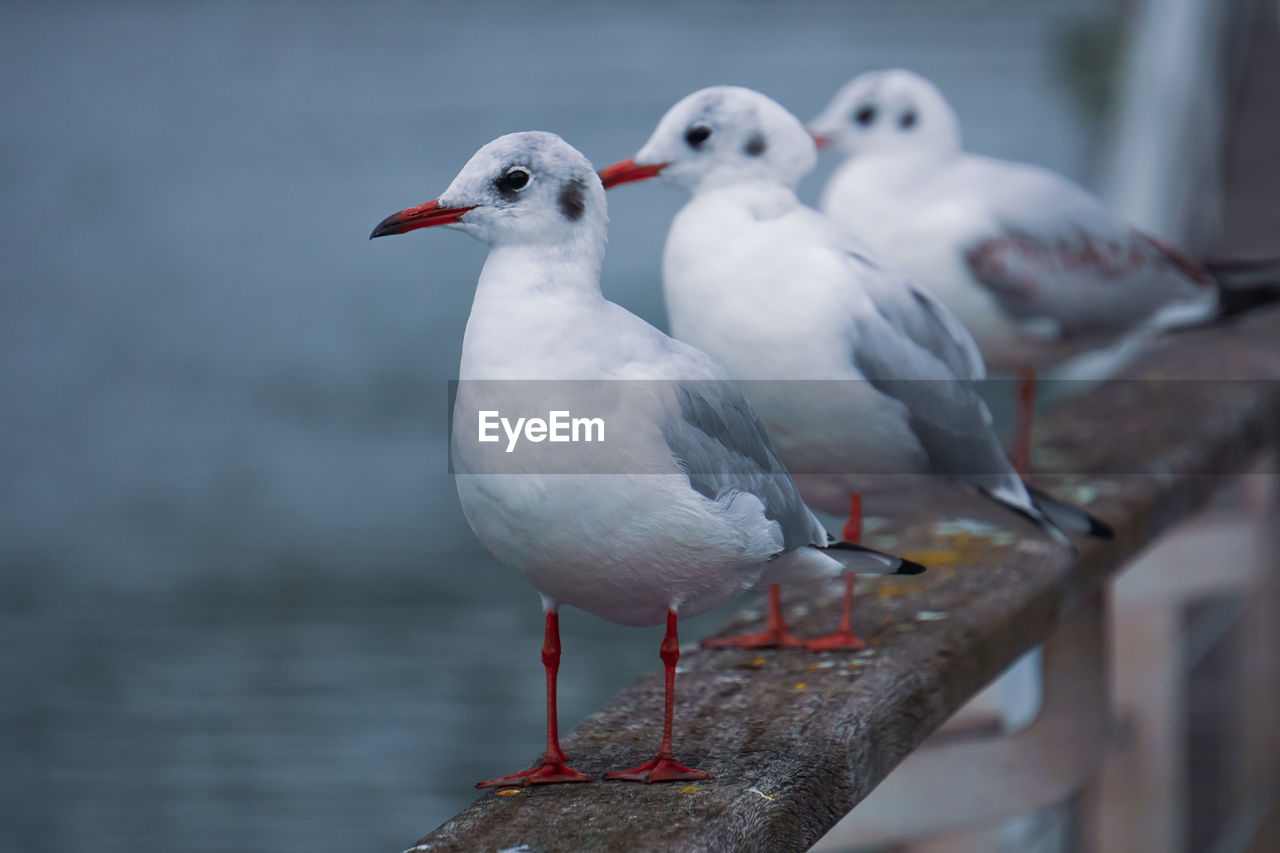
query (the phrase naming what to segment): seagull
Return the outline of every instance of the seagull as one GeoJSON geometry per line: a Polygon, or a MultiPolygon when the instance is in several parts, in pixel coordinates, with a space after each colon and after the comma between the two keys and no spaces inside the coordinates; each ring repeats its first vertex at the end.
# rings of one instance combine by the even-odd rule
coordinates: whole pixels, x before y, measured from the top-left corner
{"type": "MultiPolygon", "coordinates": [[[[1070,542],[1063,528],[1105,536],[1105,528],[1079,510],[1027,489],[1001,448],[974,382],[984,377],[983,360],[970,335],[947,309],[826,217],[798,201],[794,189],[816,163],[815,143],[799,120],[770,98],[744,87],[718,86],[696,91],[669,109],[639,153],[600,172],[605,188],[656,177],[687,190],[692,197],[672,221],[663,257],[663,287],[673,335],[719,359],[737,380],[771,380],[742,383],[808,502],[821,510],[849,515],[843,538],[857,542],[861,533],[861,493],[910,476],[943,474],[1030,519],[1062,543],[1070,542]]],[[[853,578],[847,577],[840,629],[807,645],[814,650],[862,648],[864,642],[850,630],[853,578]]],[[[720,644],[753,646],[767,637],[721,639],[720,644]]]]}
{"type": "Polygon", "coordinates": [[[846,571],[917,574],[923,566],[854,544],[834,542],[800,497],[755,413],[717,361],[671,338],[602,296],[599,278],[606,242],[607,213],[604,190],[589,160],[559,137],[542,131],[501,136],[479,149],[438,199],[390,215],[374,229],[371,239],[437,225],[462,231],[489,246],[463,340],[450,446],[461,506],[475,535],[503,562],[517,569],[540,593],[545,613],[544,662],[547,686],[547,745],[540,764],[521,772],[478,783],[477,788],[589,781],[587,776],[569,767],[558,740],[556,684],[560,655],[558,608],[568,604],[626,626],[667,625],[660,649],[666,688],[661,746],[654,760],[604,778],[648,782],[708,779],[711,774],[679,764],[671,747],[675,667],[680,656],[676,617],[705,613],[761,582],[830,580],[846,571]],[[560,448],[525,432],[532,455],[482,441],[480,424],[493,407],[537,403],[545,398],[593,407],[610,454],[560,448]]]}
{"type": "Polygon", "coordinates": [[[844,86],[808,127],[820,147],[831,146],[847,158],[828,181],[821,198],[821,209],[926,288],[966,324],[991,369],[1020,376],[1018,417],[1012,450],[1020,472],[1028,472],[1035,374],[1084,352],[1119,343],[1129,352],[1149,336],[1165,329],[1202,323],[1220,313],[1219,288],[1207,269],[1183,252],[1130,226],[1105,208],[1101,201],[1067,179],[1044,168],[964,152],[958,117],[937,88],[922,76],[904,69],[865,72],[844,86]]]}

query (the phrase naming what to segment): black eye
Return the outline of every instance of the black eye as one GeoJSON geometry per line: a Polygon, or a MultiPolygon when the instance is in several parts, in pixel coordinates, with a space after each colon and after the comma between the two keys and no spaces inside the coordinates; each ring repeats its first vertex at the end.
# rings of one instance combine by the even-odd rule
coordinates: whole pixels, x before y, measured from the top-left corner
{"type": "Polygon", "coordinates": [[[916,111],[909,110],[900,116],[898,122],[900,127],[906,131],[912,128],[917,124],[918,118],[916,111]]]}
{"type": "Polygon", "coordinates": [[[706,140],[710,137],[712,130],[709,126],[703,123],[697,123],[690,126],[686,131],[684,135],[684,139],[689,146],[695,150],[699,149],[706,140]]]}
{"type": "Polygon", "coordinates": [[[529,172],[525,169],[517,167],[508,170],[505,174],[495,179],[494,183],[500,194],[505,198],[509,200],[513,199],[517,193],[529,183],[531,177],[529,172]]]}
{"type": "Polygon", "coordinates": [[[854,121],[859,125],[868,126],[874,122],[877,115],[877,111],[875,107],[871,105],[865,105],[860,107],[854,112],[853,117],[854,121]]]}

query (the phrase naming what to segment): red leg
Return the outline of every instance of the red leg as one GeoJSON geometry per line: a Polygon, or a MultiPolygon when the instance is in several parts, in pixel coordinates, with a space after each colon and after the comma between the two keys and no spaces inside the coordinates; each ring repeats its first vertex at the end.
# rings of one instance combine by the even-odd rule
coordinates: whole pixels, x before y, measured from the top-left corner
{"type": "MultiPolygon", "coordinates": [[[[856,577],[852,572],[844,575],[845,585],[841,616],[839,627],[835,633],[808,641],[805,645],[811,651],[857,651],[865,648],[867,643],[853,633],[851,615],[856,577]]],[[[860,544],[862,520],[861,497],[857,494],[851,494],[849,517],[841,533],[845,541],[855,544],[860,544]]]]}
{"type": "Polygon", "coordinates": [[[686,767],[676,761],[672,747],[672,722],[673,714],[675,669],[679,656],[676,613],[672,610],[668,612],[666,633],[660,649],[660,655],[665,667],[665,698],[663,732],[660,748],[656,758],[631,769],[607,773],[604,778],[610,780],[636,781],[647,783],[667,781],[693,781],[713,778],[710,773],[686,767]]]}
{"type": "Polygon", "coordinates": [[[850,494],[850,502],[848,518],[842,530],[842,539],[852,544],[861,544],[862,520],[862,506],[860,494],[850,494]]]}
{"type": "Polygon", "coordinates": [[[703,640],[700,645],[704,648],[727,648],[750,649],[779,648],[797,648],[803,645],[801,641],[791,634],[783,616],[780,603],[780,588],[778,584],[771,584],[769,588],[766,630],[760,633],[703,640]]]}
{"type": "Polygon", "coordinates": [[[1021,371],[1019,381],[1017,414],[1011,452],[1011,458],[1018,475],[1025,477],[1029,474],[1031,462],[1032,430],[1036,392],[1036,373],[1032,368],[1021,371]]]}
{"type": "Polygon", "coordinates": [[[476,788],[519,786],[565,782],[590,782],[590,777],[568,767],[558,740],[558,728],[556,694],[556,684],[561,651],[558,624],[558,612],[551,610],[546,613],[546,624],[542,660],[546,669],[547,701],[547,746],[545,755],[540,765],[514,774],[477,783],[476,788]]]}

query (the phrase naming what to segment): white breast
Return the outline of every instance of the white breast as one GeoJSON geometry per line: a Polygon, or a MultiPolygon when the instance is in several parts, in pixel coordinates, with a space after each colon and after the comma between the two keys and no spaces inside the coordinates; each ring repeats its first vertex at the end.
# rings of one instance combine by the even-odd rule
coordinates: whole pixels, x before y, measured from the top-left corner
{"type": "Polygon", "coordinates": [[[730,501],[711,501],[694,491],[667,447],[662,432],[664,413],[652,376],[672,375],[662,364],[662,335],[611,303],[566,302],[550,310],[507,298],[487,307],[478,299],[468,326],[453,431],[453,458],[460,501],[471,528],[488,548],[550,598],[625,625],[661,624],[670,608],[691,616],[721,605],[757,582],[770,555],[782,549],[782,535],[757,498],[743,494],[730,501]],[[523,452],[506,454],[501,446],[475,441],[480,408],[503,406],[494,397],[515,407],[546,408],[551,400],[593,400],[583,410],[606,420],[606,453],[594,455],[579,448],[553,456],[565,446],[523,445],[523,452]],[[543,382],[568,378],[605,380],[591,391],[581,382],[543,382]],[[626,387],[629,379],[649,382],[650,386],[626,387]]]}
{"type": "MultiPolygon", "coordinates": [[[[842,239],[825,218],[793,202],[786,206],[767,196],[753,197],[729,190],[696,196],[674,220],[664,254],[664,292],[674,335],[719,359],[740,383],[768,430],[784,463],[793,474],[834,474],[841,483],[854,474],[919,472],[927,470],[928,458],[908,427],[908,414],[902,405],[873,388],[854,367],[850,351],[851,318],[865,307],[866,296],[850,278],[850,268],[837,246],[842,239]]],[[[806,500],[819,500],[826,492],[807,487],[815,478],[797,477],[806,500]]]]}

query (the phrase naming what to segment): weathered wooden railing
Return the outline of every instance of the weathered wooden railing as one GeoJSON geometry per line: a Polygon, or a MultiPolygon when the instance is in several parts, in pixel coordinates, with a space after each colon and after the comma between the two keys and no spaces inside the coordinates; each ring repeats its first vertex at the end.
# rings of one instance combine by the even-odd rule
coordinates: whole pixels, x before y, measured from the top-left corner
{"type": "MultiPolygon", "coordinates": [[[[676,712],[680,757],[715,774],[714,781],[691,784],[602,783],[538,787],[484,796],[417,844],[423,850],[801,850],[810,847],[968,699],[1022,653],[1044,642],[1087,601],[1096,601],[1110,576],[1165,529],[1189,516],[1280,435],[1280,311],[1270,311],[1230,325],[1188,332],[1161,341],[1125,373],[1144,380],[1107,383],[1067,403],[1037,423],[1036,445],[1056,469],[1077,472],[1040,481],[1064,498],[1080,500],[1117,530],[1114,540],[1081,542],[1077,559],[1035,536],[1018,539],[938,532],[936,509],[893,531],[897,548],[933,564],[933,571],[918,578],[881,580],[858,602],[857,619],[873,645],[870,653],[813,655],[800,652],[687,651],[681,659],[676,712]]],[[[662,678],[656,672],[626,690],[563,739],[575,767],[598,777],[608,770],[637,763],[653,751],[655,713],[662,703],[662,678]]],[[[815,635],[835,622],[835,597],[795,621],[798,632],[815,635]]],[[[749,619],[740,619],[726,629],[742,630],[749,619]]]]}

